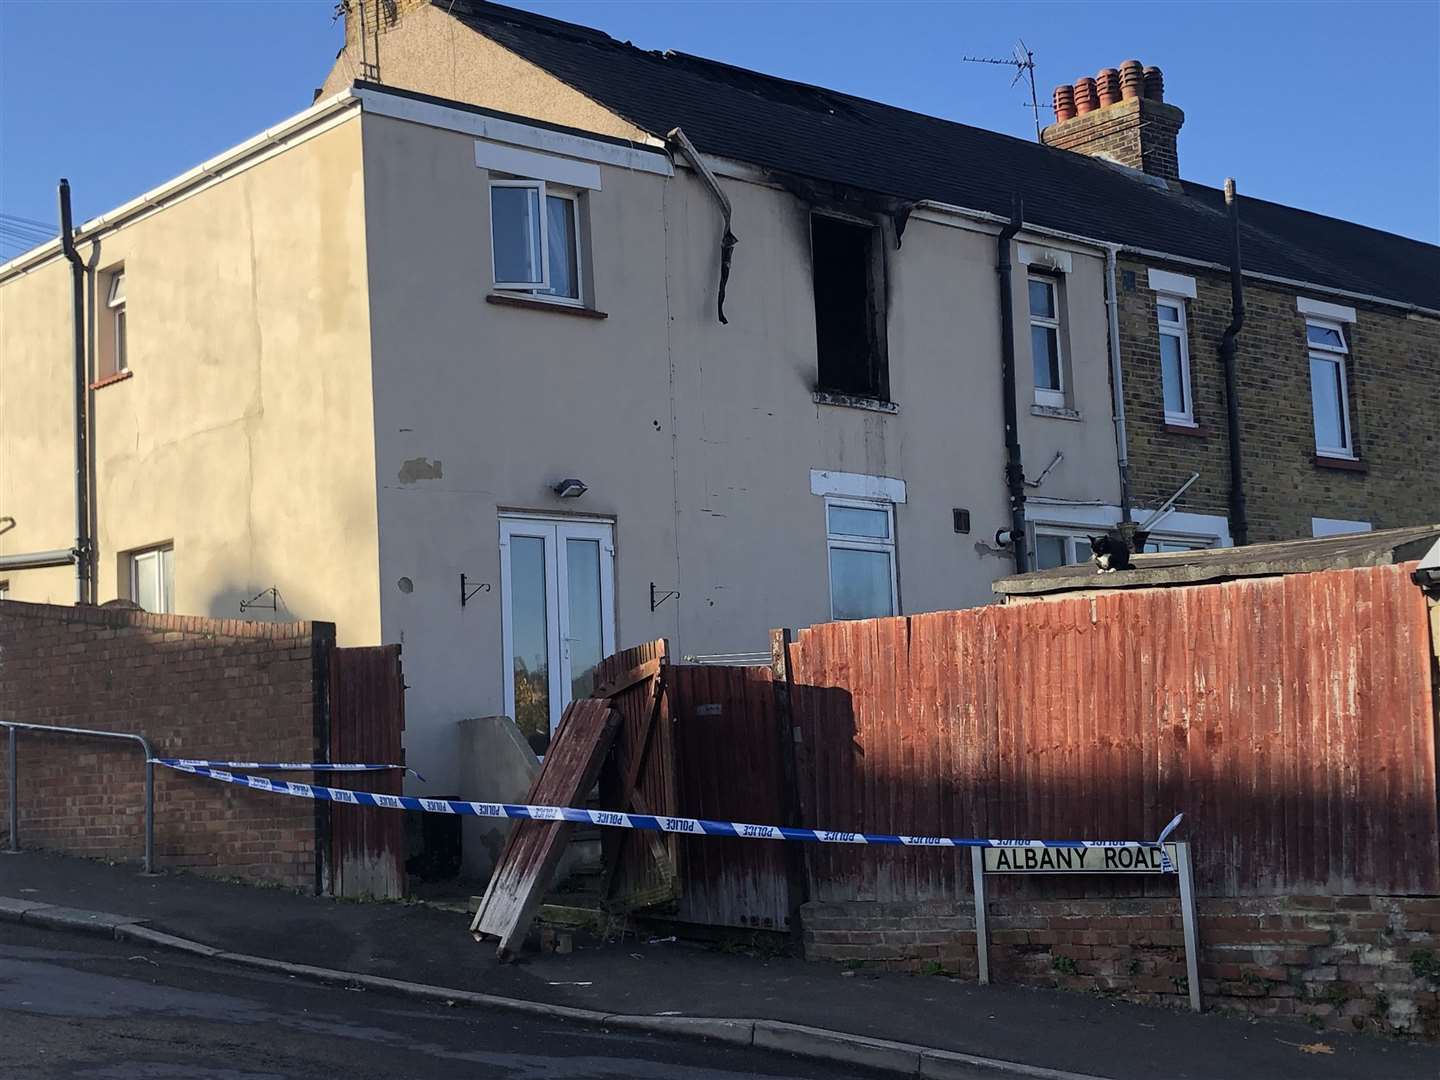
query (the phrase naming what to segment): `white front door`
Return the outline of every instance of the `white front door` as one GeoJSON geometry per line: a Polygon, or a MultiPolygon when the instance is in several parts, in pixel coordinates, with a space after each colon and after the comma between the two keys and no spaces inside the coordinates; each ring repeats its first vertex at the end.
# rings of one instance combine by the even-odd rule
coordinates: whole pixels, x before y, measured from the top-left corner
{"type": "Polygon", "coordinates": [[[543,754],[566,706],[575,698],[589,694],[596,664],[615,650],[613,526],[605,523],[503,516],[500,525],[505,707],[537,752],[543,754]]]}

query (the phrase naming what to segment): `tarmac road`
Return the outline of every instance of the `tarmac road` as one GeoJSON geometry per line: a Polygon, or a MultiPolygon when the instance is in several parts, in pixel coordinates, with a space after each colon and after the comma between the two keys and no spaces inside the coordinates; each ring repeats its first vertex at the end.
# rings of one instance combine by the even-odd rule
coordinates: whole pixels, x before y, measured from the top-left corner
{"type": "Polygon", "coordinates": [[[0,923],[0,1078],[7,1080],[291,1080],[379,1080],[511,1080],[730,1080],[742,1077],[828,1079],[866,1075],[849,1066],[830,1067],[753,1049],[614,1032],[509,1012],[424,1004],[374,993],[318,985],[128,944],[0,923]]]}

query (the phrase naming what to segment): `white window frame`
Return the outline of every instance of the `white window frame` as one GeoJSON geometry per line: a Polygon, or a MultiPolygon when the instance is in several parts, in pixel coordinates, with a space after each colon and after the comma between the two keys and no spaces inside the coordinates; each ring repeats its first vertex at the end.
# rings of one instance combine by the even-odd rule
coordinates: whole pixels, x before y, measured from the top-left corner
{"type": "Polygon", "coordinates": [[[1313,362],[1320,361],[1334,364],[1338,371],[1338,386],[1343,446],[1328,446],[1320,444],[1319,433],[1315,431],[1315,447],[1317,455],[1355,460],[1354,437],[1349,409],[1348,396],[1348,367],[1349,347],[1344,324],[1338,321],[1313,317],[1306,318],[1307,375],[1311,375],[1312,428],[1314,423],[1315,387],[1313,376],[1308,369],[1313,362]],[[1309,341],[1309,330],[1311,326],[1336,331],[1344,344],[1338,347],[1309,341]]]}
{"type": "Polygon", "coordinates": [[[1089,534],[1061,526],[1039,525],[1032,528],[1032,560],[1037,569],[1039,561],[1039,542],[1041,537],[1053,537],[1065,540],[1069,546],[1072,561],[1062,565],[1080,565],[1088,561],[1091,557],[1089,534]]]}
{"type": "Polygon", "coordinates": [[[827,553],[827,578],[830,618],[835,621],[832,553],[835,549],[873,551],[886,554],[889,560],[891,609],[888,616],[898,615],[901,610],[898,589],[897,553],[894,504],[888,500],[826,496],[824,500],[827,553]],[[873,511],[884,511],[887,515],[887,539],[831,532],[830,507],[852,508],[873,511]]]}
{"type": "Polygon", "coordinates": [[[1184,411],[1176,412],[1164,407],[1164,374],[1163,347],[1160,354],[1161,364],[1162,405],[1166,422],[1181,426],[1195,426],[1190,363],[1188,352],[1188,327],[1185,298],[1176,294],[1156,293],[1156,317],[1159,336],[1175,338],[1179,344],[1181,388],[1185,406],[1184,411]],[[1178,321],[1170,321],[1162,317],[1160,310],[1162,306],[1174,307],[1178,313],[1178,321]]]}
{"type": "Polygon", "coordinates": [[[514,178],[491,178],[490,188],[501,187],[532,189],[538,192],[541,220],[541,239],[542,283],[501,281],[495,261],[493,202],[491,212],[491,224],[492,274],[495,290],[525,294],[541,301],[575,307],[583,307],[585,302],[583,239],[580,208],[582,188],[563,185],[556,185],[540,179],[514,178]],[[577,297],[555,295],[547,290],[553,289],[549,263],[550,240],[549,233],[548,200],[551,196],[569,202],[575,241],[575,274],[577,297]]]}
{"type": "MultiPolygon", "coordinates": [[[[575,240],[575,278],[577,295],[573,297],[563,296],[533,288],[528,291],[537,299],[553,303],[579,307],[584,306],[584,258],[580,211],[581,190],[547,185],[545,198],[554,197],[569,201],[575,240]]],[[[545,229],[547,252],[546,277],[549,278],[548,251],[548,201],[541,201],[545,211],[545,229]]],[[[546,284],[547,289],[554,286],[546,284]]]]}
{"type": "Polygon", "coordinates": [[[510,555],[510,540],[516,536],[543,540],[545,547],[547,660],[551,734],[557,730],[560,716],[571,701],[570,611],[568,607],[568,562],[564,556],[564,542],[569,539],[594,540],[600,544],[602,658],[613,654],[616,647],[615,572],[615,522],[601,519],[548,517],[517,513],[500,515],[502,674],[506,714],[515,719],[515,682],[513,664],[513,615],[510,555]],[[567,600],[563,605],[560,599],[563,594],[567,600]]]}
{"type": "MultiPolygon", "coordinates": [[[[1028,274],[1025,303],[1030,326],[1043,326],[1054,330],[1056,343],[1056,372],[1059,385],[1055,388],[1042,387],[1037,384],[1034,388],[1035,404],[1062,408],[1066,406],[1065,352],[1062,328],[1062,307],[1061,279],[1043,274],[1028,274]],[[1029,286],[1030,282],[1040,282],[1051,291],[1054,317],[1039,316],[1030,311],[1029,286]]],[[[1032,359],[1031,367],[1032,377],[1034,372],[1033,332],[1030,336],[1032,359]]]]}
{"type": "Polygon", "coordinates": [[[497,188],[509,188],[535,190],[538,195],[538,210],[540,217],[540,250],[538,254],[538,264],[541,270],[541,278],[538,283],[534,281],[513,282],[502,280],[495,260],[494,217],[495,213],[493,195],[491,199],[490,212],[492,268],[495,289],[530,292],[536,289],[548,289],[550,284],[548,253],[547,186],[545,181],[530,179],[493,179],[489,181],[491,193],[497,188]]]}
{"type": "Polygon", "coordinates": [[[1351,535],[1368,533],[1374,529],[1371,522],[1349,519],[1336,519],[1320,517],[1312,517],[1312,537],[1317,538],[1342,535],[1351,535]]]}
{"type": "Polygon", "coordinates": [[[127,327],[128,323],[125,288],[125,270],[121,268],[111,272],[106,304],[111,322],[110,330],[112,342],[111,348],[112,374],[117,374],[128,370],[128,358],[127,327]]]}
{"type": "Polygon", "coordinates": [[[157,610],[151,614],[168,614],[174,611],[173,597],[167,589],[163,567],[163,557],[168,553],[171,564],[171,575],[173,579],[174,567],[173,544],[164,544],[144,549],[138,549],[129,553],[129,598],[135,602],[139,594],[139,578],[143,564],[153,560],[157,577],[155,590],[158,601],[157,610]]]}

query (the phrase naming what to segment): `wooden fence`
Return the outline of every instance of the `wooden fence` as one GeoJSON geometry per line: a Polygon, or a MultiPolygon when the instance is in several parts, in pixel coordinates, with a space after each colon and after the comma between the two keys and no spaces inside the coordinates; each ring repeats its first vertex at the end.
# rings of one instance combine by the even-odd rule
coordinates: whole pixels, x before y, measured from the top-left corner
{"type": "MultiPolygon", "coordinates": [[[[1198,888],[1205,895],[1234,897],[1285,894],[1440,895],[1440,840],[1437,835],[1435,660],[1424,596],[1409,579],[1410,566],[1389,566],[1066,599],[819,626],[804,630],[786,650],[788,682],[759,669],[672,669],[677,814],[785,824],[787,752],[792,754],[800,824],[839,830],[1006,838],[1141,839],[1153,837],[1176,811],[1186,812],[1182,836],[1194,844],[1198,888]],[[794,740],[776,738],[793,723],[794,740]]],[[[787,884],[781,844],[684,838],[679,849],[677,911],[691,920],[725,925],[763,925],[797,902],[787,884]]],[[[969,891],[969,855],[957,851],[804,845],[807,890],[815,901],[953,899],[969,891]]]]}

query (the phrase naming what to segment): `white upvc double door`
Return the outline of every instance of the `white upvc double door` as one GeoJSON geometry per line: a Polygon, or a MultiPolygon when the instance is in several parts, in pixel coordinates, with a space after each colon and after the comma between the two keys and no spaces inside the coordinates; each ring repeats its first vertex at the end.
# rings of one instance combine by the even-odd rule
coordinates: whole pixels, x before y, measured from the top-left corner
{"type": "Polygon", "coordinates": [[[502,627],[506,710],[539,754],[544,752],[566,706],[575,698],[589,694],[596,664],[615,649],[613,527],[608,523],[522,517],[501,518],[502,627]]]}

